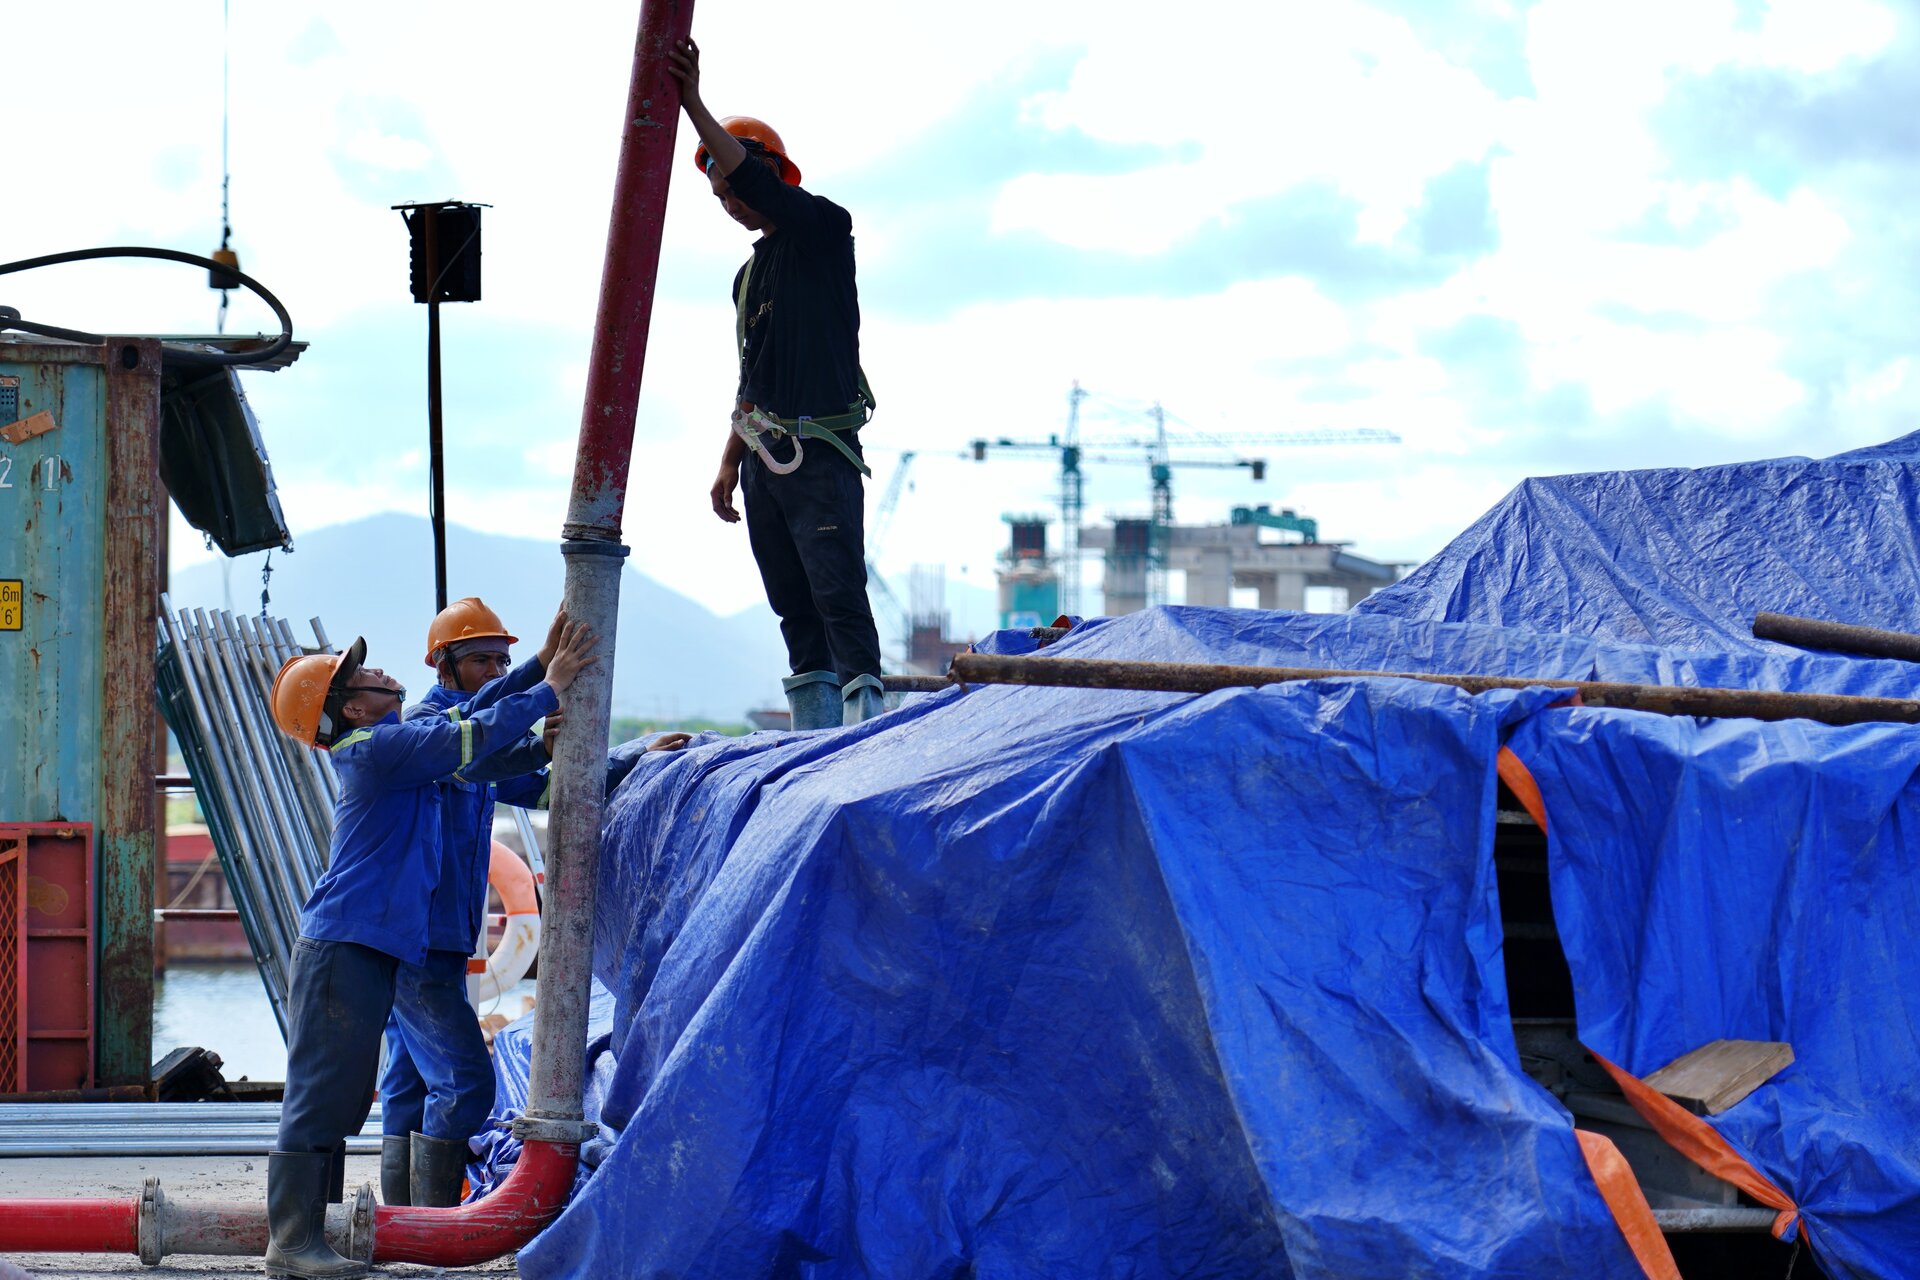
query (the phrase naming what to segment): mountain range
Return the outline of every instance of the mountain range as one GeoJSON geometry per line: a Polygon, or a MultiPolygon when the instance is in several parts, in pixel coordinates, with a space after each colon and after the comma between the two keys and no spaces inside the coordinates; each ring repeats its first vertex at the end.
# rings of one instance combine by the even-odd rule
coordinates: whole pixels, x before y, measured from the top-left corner
{"type": "MultiPolygon", "coordinates": [[[[722,616],[628,566],[622,581],[612,705],[613,714],[661,720],[708,719],[738,723],[751,708],[785,706],[779,680],[788,671],[776,617],[764,603],[722,616]]],[[[318,615],[335,645],[361,633],[368,640],[369,663],[386,668],[416,693],[434,676],[424,663],[424,637],[434,611],[430,526],[423,517],[384,513],[302,534],[295,553],[272,556],[268,612],[291,621],[296,639],[311,640],[307,620],[318,615]]],[[[562,594],[564,568],[555,543],[490,534],[449,523],[447,540],[450,593],[463,594],[467,583],[484,582],[483,599],[522,640],[513,650],[516,660],[537,648],[562,594]]],[[[261,556],[249,556],[225,566],[214,560],[174,571],[169,588],[173,607],[225,608],[250,614],[259,610],[261,556]]],[[[956,583],[947,588],[956,619],[969,618],[980,633],[990,626],[991,593],[956,583]]]]}

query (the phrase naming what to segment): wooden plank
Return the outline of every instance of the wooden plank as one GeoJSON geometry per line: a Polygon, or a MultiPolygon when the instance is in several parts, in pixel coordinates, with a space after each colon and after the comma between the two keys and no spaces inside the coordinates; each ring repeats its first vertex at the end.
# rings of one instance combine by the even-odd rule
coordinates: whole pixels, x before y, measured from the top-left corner
{"type": "Polygon", "coordinates": [[[1722,1039],[1710,1043],[1680,1057],[1646,1077],[1644,1082],[1697,1114],[1718,1114],[1732,1107],[1794,1061],[1793,1051],[1788,1043],[1722,1039]]]}

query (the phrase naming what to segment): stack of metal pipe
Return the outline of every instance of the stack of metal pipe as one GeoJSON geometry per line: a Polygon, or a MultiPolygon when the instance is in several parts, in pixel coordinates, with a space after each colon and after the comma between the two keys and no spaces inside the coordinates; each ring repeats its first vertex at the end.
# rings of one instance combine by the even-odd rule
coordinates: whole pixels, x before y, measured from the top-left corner
{"type": "MultiPolygon", "coordinates": [[[[0,1109],[0,1157],[216,1155],[266,1155],[275,1148],[281,1103],[166,1103],[12,1103],[0,1109]]],[[[348,1154],[369,1154],[379,1151],[381,1113],[377,1103],[361,1132],[347,1139],[348,1154]]]]}
{"type": "Polygon", "coordinates": [[[316,645],[302,647],[286,620],[196,609],[175,611],[165,596],[159,626],[158,676],[163,710],[187,761],[194,789],[271,1002],[284,1034],[289,971],[302,906],[326,865],[338,781],[325,754],[302,747],[280,733],[272,720],[268,698],[274,676],[286,659],[306,653],[334,651],[318,618],[311,620],[316,645]]]}

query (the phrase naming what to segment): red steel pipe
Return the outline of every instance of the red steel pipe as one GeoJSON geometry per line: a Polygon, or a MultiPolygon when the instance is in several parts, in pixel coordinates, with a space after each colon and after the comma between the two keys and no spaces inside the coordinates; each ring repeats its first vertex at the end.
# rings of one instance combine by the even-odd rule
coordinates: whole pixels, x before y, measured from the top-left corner
{"type": "Polygon", "coordinates": [[[640,384],[648,340],[680,102],[679,84],[670,73],[667,55],[672,45],[690,35],[694,0],[643,0],[617,173],[569,505],[563,538],[619,542],[640,384]]]}
{"type": "Polygon", "coordinates": [[[0,1201],[0,1255],[37,1252],[138,1253],[139,1201],[136,1197],[109,1199],[67,1199],[57,1198],[11,1199],[0,1201]]]}
{"type": "MultiPolygon", "coordinates": [[[[679,110],[679,87],[668,70],[667,52],[690,32],[694,0],[643,0],[626,112],[565,540],[618,545],[679,110]]],[[[595,869],[602,797],[589,776],[603,777],[617,584],[616,575],[595,610],[575,611],[603,637],[603,656],[570,695],[569,731],[562,734],[554,817],[581,831],[592,850],[548,882],[552,918],[543,947],[530,1114],[542,1106],[579,1117],[595,869]],[[578,746],[597,736],[599,749],[578,746]]],[[[529,1139],[506,1182],[482,1202],[448,1210],[386,1205],[375,1210],[374,1261],[463,1266],[486,1261],[521,1247],[558,1214],[570,1190],[578,1156],[577,1143],[529,1139]]],[[[0,1200],[0,1252],[139,1252],[140,1199],[0,1200]]],[[[575,568],[587,557],[569,556],[569,608],[573,608],[575,568]]],[[[196,1217],[191,1206],[174,1206],[186,1223],[196,1217]]],[[[233,1236],[230,1222],[217,1234],[233,1236]]]]}

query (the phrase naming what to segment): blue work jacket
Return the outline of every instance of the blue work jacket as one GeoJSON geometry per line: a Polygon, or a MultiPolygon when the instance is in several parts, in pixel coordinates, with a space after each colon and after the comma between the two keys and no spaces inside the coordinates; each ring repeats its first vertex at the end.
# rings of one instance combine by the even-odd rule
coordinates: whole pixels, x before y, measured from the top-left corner
{"type": "MultiPolygon", "coordinates": [[[[495,801],[526,808],[541,807],[545,797],[549,759],[539,738],[524,732],[516,740],[439,782],[443,813],[438,881],[432,892],[428,933],[430,949],[471,953],[479,937],[487,901],[495,801]]],[[[542,681],[546,670],[536,655],[471,694],[437,684],[403,714],[408,723],[425,718],[468,719],[542,681]]]]}
{"type": "Polygon", "coordinates": [[[558,707],[556,692],[543,682],[466,717],[426,716],[404,721],[394,713],[373,726],[348,733],[329,752],[340,781],[329,866],[308,899],[300,923],[304,937],[362,944],[418,966],[429,950],[429,907],[441,873],[444,805],[439,784],[462,769],[524,739],[532,724],[558,707]]]}

